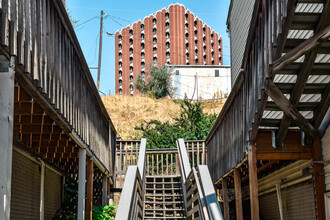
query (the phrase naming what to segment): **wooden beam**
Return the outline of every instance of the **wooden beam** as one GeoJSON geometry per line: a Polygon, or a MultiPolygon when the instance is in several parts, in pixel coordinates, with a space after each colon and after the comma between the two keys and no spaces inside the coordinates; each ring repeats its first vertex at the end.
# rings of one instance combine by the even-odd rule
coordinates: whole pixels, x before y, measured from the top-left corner
{"type": "MultiPolygon", "coordinates": [[[[306,85],[308,78],[310,72],[312,68],[316,58],[317,54],[317,49],[306,55],[306,56],[303,64],[298,74],[297,78],[297,82],[296,82],[292,91],[290,95],[290,101],[295,107],[296,108],[300,98],[303,93],[305,85],[306,85]]],[[[291,119],[287,116],[285,114],[280,123],[279,129],[276,134],[276,147],[281,147],[283,143],[285,137],[288,131],[289,125],[290,127],[291,119]]]]}
{"type": "Polygon", "coordinates": [[[87,160],[86,167],[87,165],[86,173],[87,177],[86,175],[86,194],[87,192],[86,199],[86,220],[92,220],[93,199],[93,162],[92,158],[88,158],[87,160]]]}
{"type": "Polygon", "coordinates": [[[254,220],[259,220],[259,207],[258,192],[258,188],[257,169],[257,162],[256,151],[256,147],[254,143],[251,143],[251,149],[248,150],[248,158],[249,178],[250,197],[251,213],[251,219],[254,220]]]}
{"type": "Polygon", "coordinates": [[[279,108],[283,111],[285,115],[289,117],[306,133],[312,136],[314,136],[316,132],[316,130],[301,114],[290,101],[286,98],[278,87],[269,79],[267,79],[266,82],[266,87],[265,92],[269,95],[279,108]]]}
{"type": "Polygon", "coordinates": [[[322,158],[322,151],[320,143],[320,139],[318,135],[316,135],[312,149],[313,155],[313,168],[314,176],[315,188],[314,186],[315,191],[316,203],[317,215],[317,219],[323,220],[324,219],[325,220],[325,212],[324,187],[324,172],[322,158]]]}
{"type": "Polygon", "coordinates": [[[319,32],[296,47],[289,52],[284,55],[273,62],[273,66],[271,76],[272,77],[278,72],[286,66],[293,62],[303,55],[312,50],[316,47],[320,45],[322,42],[327,40],[330,36],[330,25],[329,25],[319,32]]]}
{"type": "Polygon", "coordinates": [[[229,210],[229,206],[228,189],[228,183],[226,178],[225,177],[222,181],[222,194],[223,202],[224,216],[224,220],[230,220],[229,210]]]}
{"type": "Polygon", "coordinates": [[[234,178],[235,192],[235,196],[236,214],[236,219],[239,220],[243,220],[243,211],[242,200],[241,183],[241,176],[240,171],[239,169],[235,169],[234,172],[234,178]]]}
{"type": "Polygon", "coordinates": [[[283,143],[283,147],[275,149],[272,145],[272,136],[271,132],[267,131],[260,131],[257,136],[255,141],[257,148],[256,152],[257,160],[308,160],[312,158],[312,151],[310,147],[304,147],[301,142],[301,132],[296,132],[292,131],[287,134],[285,138],[283,143]]]}

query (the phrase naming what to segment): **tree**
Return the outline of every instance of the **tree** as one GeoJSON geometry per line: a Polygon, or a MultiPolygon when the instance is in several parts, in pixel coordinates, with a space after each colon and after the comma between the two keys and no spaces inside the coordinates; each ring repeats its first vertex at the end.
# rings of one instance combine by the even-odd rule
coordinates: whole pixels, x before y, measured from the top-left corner
{"type": "Polygon", "coordinates": [[[145,94],[149,95],[149,96],[157,99],[162,98],[169,96],[172,97],[174,90],[172,85],[171,68],[165,65],[160,68],[159,67],[150,65],[149,70],[145,76],[140,73],[135,83],[135,88],[143,94],[145,94]]]}
{"type": "Polygon", "coordinates": [[[204,113],[200,102],[194,103],[186,99],[181,102],[181,109],[179,117],[173,117],[173,122],[161,122],[157,120],[152,120],[148,122],[145,121],[138,126],[135,127],[135,131],[136,130],[142,131],[143,137],[148,139],[147,144],[147,148],[171,148],[176,146],[176,139],[183,138],[187,140],[204,140],[208,134],[213,125],[216,120],[217,116],[216,114],[208,114],[204,113]]]}

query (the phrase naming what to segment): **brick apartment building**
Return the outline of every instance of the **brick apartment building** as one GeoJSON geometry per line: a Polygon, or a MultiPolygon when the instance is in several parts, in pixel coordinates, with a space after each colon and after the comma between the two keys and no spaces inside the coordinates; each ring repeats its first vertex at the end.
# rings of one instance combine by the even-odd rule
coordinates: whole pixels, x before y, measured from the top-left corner
{"type": "Polygon", "coordinates": [[[149,65],[156,65],[160,67],[167,63],[170,65],[223,65],[222,52],[222,38],[201,20],[181,4],[173,4],[165,8],[116,32],[115,39],[115,54],[116,94],[127,95],[139,94],[134,88],[134,81],[140,73],[145,74],[149,65]]]}

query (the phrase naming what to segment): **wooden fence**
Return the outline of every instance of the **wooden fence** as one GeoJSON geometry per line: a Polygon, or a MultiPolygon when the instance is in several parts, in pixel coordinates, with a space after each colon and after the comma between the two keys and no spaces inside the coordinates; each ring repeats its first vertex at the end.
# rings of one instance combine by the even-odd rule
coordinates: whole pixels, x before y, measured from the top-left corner
{"type": "MultiPolygon", "coordinates": [[[[179,163],[178,152],[177,148],[166,148],[164,149],[147,149],[146,154],[146,175],[156,176],[171,175],[175,175],[179,174],[179,163]]],[[[116,188],[122,188],[125,178],[128,166],[132,165],[136,165],[138,157],[140,142],[139,140],[118,140],[116,146],[116,188]]],[[[206,165],[207,151],[204,141],[197,140],[199,141],[185,141],[185,143],[191,165],[192,167],[196,167],[199,165],[206,165]]]]}

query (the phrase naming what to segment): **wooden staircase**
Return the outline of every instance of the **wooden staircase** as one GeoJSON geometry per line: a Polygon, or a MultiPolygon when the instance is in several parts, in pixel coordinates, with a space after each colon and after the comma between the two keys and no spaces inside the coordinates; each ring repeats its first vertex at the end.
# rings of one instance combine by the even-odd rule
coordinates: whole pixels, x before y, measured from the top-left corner
{"type": "Polygon", "coordinates": [[[146,176],[145,188],[144,195],[144,220],[153,219],[185,219],[185,209],[184,205],[182,185],[181,180],[181,176],[146,176]]]}

